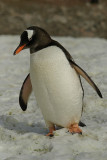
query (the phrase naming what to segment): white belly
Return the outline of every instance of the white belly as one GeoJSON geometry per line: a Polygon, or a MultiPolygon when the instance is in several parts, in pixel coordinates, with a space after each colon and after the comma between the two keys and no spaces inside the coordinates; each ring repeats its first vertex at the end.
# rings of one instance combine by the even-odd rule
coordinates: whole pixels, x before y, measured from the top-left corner
{"type": "Polygon", "coordinates": [[[41,110],[45,120],[50,122],[61,126],[66,127],[70,124],[79,122],[81,116],[82,106],[82,90],[78,76],[76,72],[70,65],[64,54],[60,48],[53,46],[52,46],[41,50],[35,53],[31,54],[30,59],[30,72],[31,80],[34,92],[36,97],[37,103],[41,110]]]}

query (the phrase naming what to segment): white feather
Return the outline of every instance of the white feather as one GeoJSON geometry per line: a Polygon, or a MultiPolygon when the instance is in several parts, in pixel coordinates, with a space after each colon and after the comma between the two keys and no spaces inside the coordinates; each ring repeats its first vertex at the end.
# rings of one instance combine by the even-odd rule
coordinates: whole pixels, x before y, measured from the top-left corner
{"type": "Polygon", "coordinates": [[[52,47],[48,47],[30,55],[30,69],[31,81],[38,105],[40,108],[44,117],[45,121],[48,122],[48,125],[52,124],[50,123],[56,124],[63,127],[67,127],[70,124],[79,122],[81,116],[82,106],[82,89],[80,83],[79,78],[76,72],[70,65],[64,54],[61,49],[55,46],[50,46],[52,47]]]}
{"type": "Polygon", "coordinates": [[[26,30],[28,34],[28,39],[31,39],[33,35],[33,30],[26,30]]]}

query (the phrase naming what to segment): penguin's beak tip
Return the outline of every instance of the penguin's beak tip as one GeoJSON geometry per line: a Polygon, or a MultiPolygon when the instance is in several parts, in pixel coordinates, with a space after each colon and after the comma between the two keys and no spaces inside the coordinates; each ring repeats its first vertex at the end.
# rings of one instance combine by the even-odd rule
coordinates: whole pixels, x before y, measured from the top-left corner
{"type": "Polygon", "coordinates": [[[16,54],[14,51],[13,55],[15,56],[16,54]]]}
{"type": "Polygon", "coordinates": [[[16,49],[13,54],[14,55],[18,54],[21,50],[23,50],[26,45],[26,44],[22,45],[19,45],[16,49]]]}

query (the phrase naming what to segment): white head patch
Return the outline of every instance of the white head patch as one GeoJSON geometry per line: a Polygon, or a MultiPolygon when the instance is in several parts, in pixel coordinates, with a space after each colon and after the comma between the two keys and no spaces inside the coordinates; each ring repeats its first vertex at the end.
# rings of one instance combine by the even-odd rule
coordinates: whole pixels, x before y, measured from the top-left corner
{"type": "Polygon", "coordinates": [[[26,30],[28,34],[28,39],[31,39],[33,35],[33,30],[26,30]]]}

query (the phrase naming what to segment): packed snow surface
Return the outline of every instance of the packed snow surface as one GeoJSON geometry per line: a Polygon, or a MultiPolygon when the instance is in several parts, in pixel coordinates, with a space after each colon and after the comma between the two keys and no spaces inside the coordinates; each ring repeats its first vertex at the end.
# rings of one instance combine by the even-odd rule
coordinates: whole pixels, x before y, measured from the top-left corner
{"type": "Polygon", "coordinates": [[[99,87],[103,95],[103,99],[99,98],[95,91],[94,91],[86,81],[82,80],[85,92],[84,105],[84,110],[81,121],[85,123],[87,127],[82,128],[84,134],[80,135],[76,134],[74,135],[70,134],[65,128],[58,129],[55,133],[54,139],[44,136],[49,132],[45,125],[45,123],[39,108],[36,103],[33,93],[30,98],[27,111],[23,112],[20,107],[18,102],[18,98],[21,86],[25,78],[29,72],[29,50],[24,50],[19,54],[15,56],[12,55],[19,42],[19,36],[0,36],[0,160],[65,160],[107,160],[107,76],[107,40],[95,38],[89,38],[53,37],[57,40],[70,52],[77,64],[81,66],[91,77],[99,87]]]}

